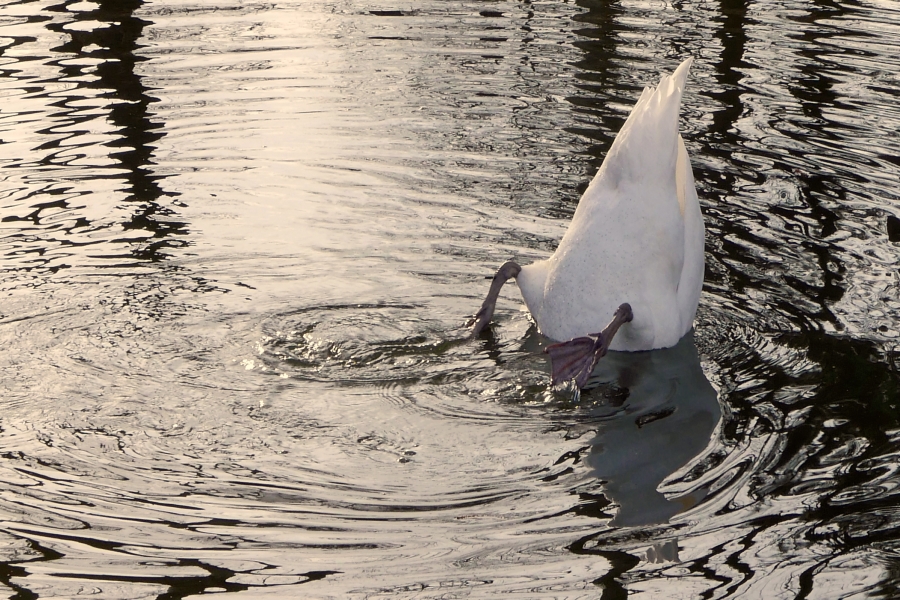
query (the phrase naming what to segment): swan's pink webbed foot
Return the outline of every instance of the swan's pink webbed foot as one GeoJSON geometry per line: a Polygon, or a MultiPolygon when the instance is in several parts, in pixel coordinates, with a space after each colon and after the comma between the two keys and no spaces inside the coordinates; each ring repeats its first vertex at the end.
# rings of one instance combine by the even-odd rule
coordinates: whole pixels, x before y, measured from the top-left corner
{"type": "Polygon", "coordinates": [[[555,384],[573,379],[579,389],[583,388],[597,363],[606,354],[615,335],[621,325],[630,321],[634,318],[630,304],[624,303],[618,307],[612,320],[601,332],[592,334],[588,337],[581,337],[565,342],[553,344],[546,347],[544,352],[549,354],[551,359],[551,383],[555,384]]]}

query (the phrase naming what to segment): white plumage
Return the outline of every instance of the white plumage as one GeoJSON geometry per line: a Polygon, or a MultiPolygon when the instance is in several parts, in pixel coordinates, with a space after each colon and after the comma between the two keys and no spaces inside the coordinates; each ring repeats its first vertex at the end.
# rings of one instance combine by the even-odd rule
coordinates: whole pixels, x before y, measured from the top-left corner
{"type": "Polygon", "coordinates": [[[527,306],[542,333],[555,340],[565,340],[600,332],[621,303],[630,303],[634,319],[621,327],[610,345],[611,350],[639,351],[674,346],[692,326],[702,286],[704,270],[704,227],[688,155],[678,130],[678,115],[685,82],[691,63],[688,58],[669,76],[663,76],[655,89],[646,88],[616,138],[601,167],[581,199],[570,226],[551,258],[522,267],[516,279],[527,306]]]}

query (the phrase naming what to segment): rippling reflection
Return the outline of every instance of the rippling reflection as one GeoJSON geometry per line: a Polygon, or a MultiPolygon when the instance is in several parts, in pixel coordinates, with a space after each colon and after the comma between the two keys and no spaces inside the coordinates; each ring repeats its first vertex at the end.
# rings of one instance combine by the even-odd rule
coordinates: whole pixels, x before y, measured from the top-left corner
{"type": "Polygon", "coordinates": [[[692,335],[687,335],[674,348],[642,353],[612,353],[600,363],[594,377],[619,388],[622,415],[601,426],[585,460],[593,475],[604,481],[605,494],[620,506],[610,525],[631,526],[665,523],[673,516],[696,505],[704,496],[698,489],[671,499],[656,490],[665,479],[687,464],[707,446],[721,416],[716,392],[704,375],[692,335]]]}
{"type": "Polygon", "coordinates": [[[61,4],[35,3],[5,7],[11,18],[3,27],[10,42],[3,53],[7,60],[4,148],[6,198],[3,204],[6,256],[10,268],[56,270],[88,266],[129,268],[134,260],[156,261],[165,256],[164,248],[183,245],[178,236],[186,234],[186,224],[176,218],[177,201],[159,188],[157,176],[149,168],[154,142],[163,135],[147,111],[152,99],[134,68],[140,59],[134,54],[146,22],[133,15],[143,2],[67,2],[61,4]]]}
{"type": "Polygon", "coordinates": [[[593,2],[424,2],[411,6],[337,2],[41,1],[0,4],[0,179],[0,245],[4,261],[0,318],[0,593],[15,597],[185,598],[202,593],[348,598],[407,597],[799,598],[897,596],[899,401],[897,245],[889,231],[900,212],[898,11],[892,2],[593,2]],[[707,277],[693,339],[666,351],[607,357],[585,394],[550,388],[544,346],[513,288],[503,291],[490,336],[468,341],[463,324],[484,296],[485,276],[508,257],[525,262],[548,257],[640,90],[689,55],[695,58],[681,119],[707,223],[707,277]]]}

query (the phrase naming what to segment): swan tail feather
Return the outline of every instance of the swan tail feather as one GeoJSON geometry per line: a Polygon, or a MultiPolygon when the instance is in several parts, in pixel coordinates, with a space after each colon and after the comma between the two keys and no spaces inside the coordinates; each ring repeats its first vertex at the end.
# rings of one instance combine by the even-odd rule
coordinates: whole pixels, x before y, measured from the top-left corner
{"type": "Polygon", "coordinates": [[[604,179],[604,175],[613,186],[619,181],[655,180],[661,175],[674,173],[679,149],[678,119],[681,100],[692,61],[689,57],[670,75],[663,75],[655,88],[646,87],[616,138],[595,181],[604,179]],[[648,148],[653,150],[648,155],[648,148]]]}

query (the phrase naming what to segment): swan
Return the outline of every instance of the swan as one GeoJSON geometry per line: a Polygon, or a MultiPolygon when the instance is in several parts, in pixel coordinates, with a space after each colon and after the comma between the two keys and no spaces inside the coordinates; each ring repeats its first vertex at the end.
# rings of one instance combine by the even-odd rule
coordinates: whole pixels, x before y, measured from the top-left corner
{"type": "Polygon", "coordinates": [[[704,227],[689,158],[678,129],[678,116],[683,90],[692,61],[689,57],[670,75],[663,75],[655,88],[645,88],[578,205],[569,227],[552,257],[522,267],[511,261],[504,264],[493,278],[487,297],[472,321],[474,337],[490,323],[501,287],[509,278],[515,278],[526,306],[542,334],[554,340],[570,340],[548,346],[545,351],[551,355],[553,384],[573,378],[579,388],[583,387],[597,362],[608,351],[641,351],[672,347],[692,328],[704,277],[704,227]]]}

